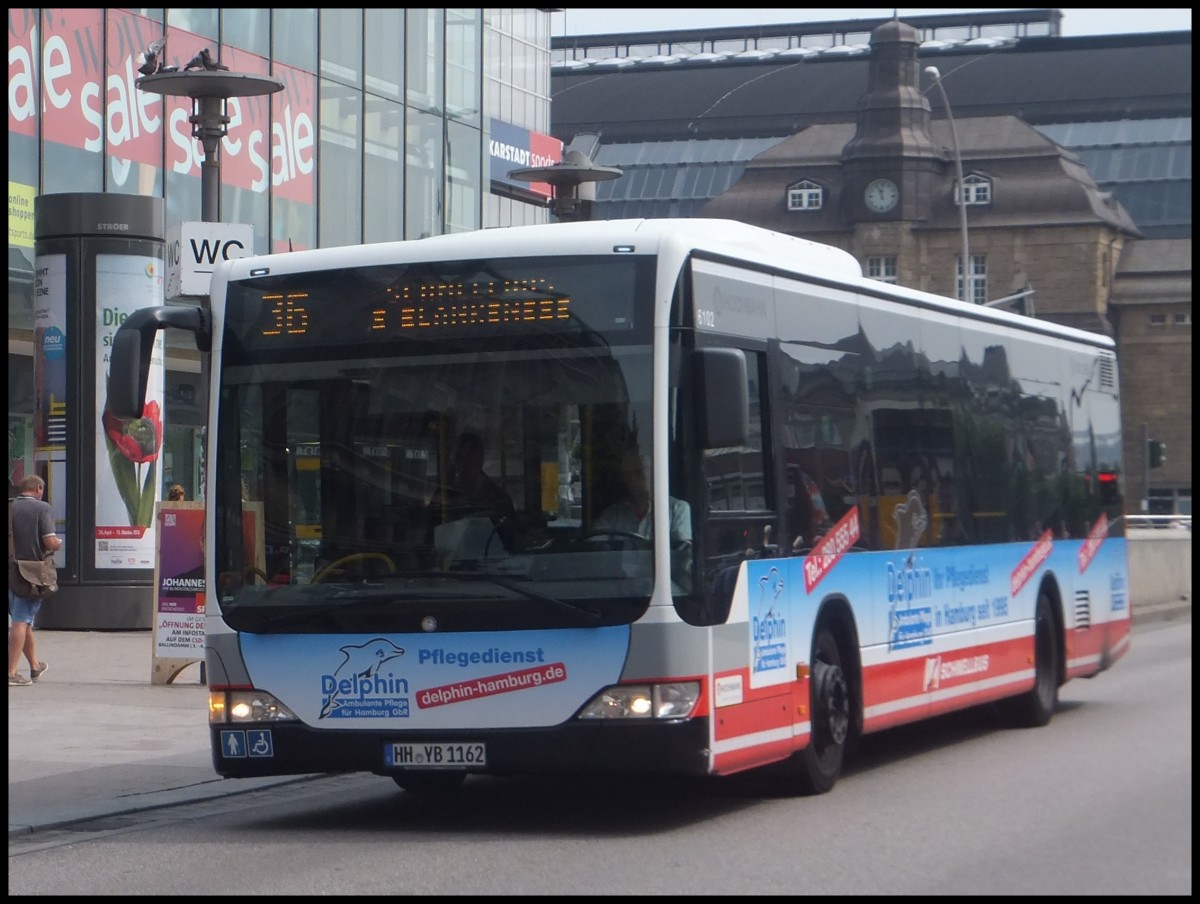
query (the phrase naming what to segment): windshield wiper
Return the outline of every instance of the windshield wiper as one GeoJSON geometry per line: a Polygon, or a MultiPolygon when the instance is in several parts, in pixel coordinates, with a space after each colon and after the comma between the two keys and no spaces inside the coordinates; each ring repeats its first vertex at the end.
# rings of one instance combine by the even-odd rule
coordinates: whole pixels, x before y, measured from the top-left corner
{"type": "Polygon", "coordinates": [[[520,595],[532,601],[544,602],[554,608],[564,611],[593,623],[598,622],[602,616],[599,610],[566,600],[537,592],[517,585],[499,576],[478,572],[457,572],[428,571],[426,572],[406,573],[404,577],[430,578],[435,579],[446,578],[460,582],[482,581],[490,583],[520,595]]]}
{"type": "MultiPolygon", "coordinates": [[[[391,603],[403,598],[424,598],[423,594],[418,594],[411,590],[397,594],[396,588],[375,584],[366,589],[338,590],[302,611],[288,613],[266,620],[260,629],[265,631],[311,621],[326,615],[343,613],[391,603]]],[[[478,573],[429,571],[396,575],[392,580],[422,579],[429,580],[448,579],[459,583],[480,582],[492,584],[532,601],[544,603],[587,623],[599,622],[602,616],[599,610],[523,588],[496,576],[478,573]]],[[[338,586],[332,583],[327,585],[332,589],[338,586]]],[[[317,585],[308,585],[306,591],[317,585]]]]}
{"type": "Polygon", "coordinates": [[[342,593],[324,598],[318,602],[310,603],[308,607],[300,611],[295,611],[266,620],[261,626],[262,630],[267,631],[280,627],[311,621],[323,616],[335,613],[340,614],[358,609],[365,609],[383,604],[394,602],[396,598],[394,594],[383,595],[375,594],[368,595],[360,591],[355,593],[342,593]]]}

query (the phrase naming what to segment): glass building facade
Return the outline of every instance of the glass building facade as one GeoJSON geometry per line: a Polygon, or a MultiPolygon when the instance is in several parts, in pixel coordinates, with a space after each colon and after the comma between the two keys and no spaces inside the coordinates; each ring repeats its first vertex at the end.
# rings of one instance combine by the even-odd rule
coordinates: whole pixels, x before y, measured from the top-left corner
{"type": "MultiPolygon", "coordinates": [[[[184,68],[204,49],[232,72],[277,79],[285,87],[272,95],[228,98],[226,134],[220,148],[219,222],[250,225],[255,254],[406,239],[489,227],[548,221],[549,188],[504,179],[530,149],[547,163],[561,159],[561,143],[549,139],[550,11],[534,9],[9,8],[9,492],[32,467],[34,404],[34,213],[39,195],[67,193],[118,193],[163,198],[166,225],[202,220],[202,144],[192,134],[190,99],[141,91],[136,84],[146,48],[165,35],[162,64],[184,68]],[[493,134],[503,134],[505,150],[498,154],[493,134]]],[[[191,342],[168,331],[161,489],[180,482],[191,499],[200,491],[200,363],[191,342]]]]}

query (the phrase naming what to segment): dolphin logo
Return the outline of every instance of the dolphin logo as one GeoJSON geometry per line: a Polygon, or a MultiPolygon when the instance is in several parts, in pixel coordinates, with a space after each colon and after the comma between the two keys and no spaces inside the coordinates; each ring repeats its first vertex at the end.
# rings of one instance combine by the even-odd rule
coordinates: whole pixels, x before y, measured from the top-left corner
{"type": "Polygon", "coordinates": [[[776,613],[776,603],[784,588],[784,580],[777,567],[772,566],[766,574],[759,578],[758,582],[760,590],[760,610],[762,601],[766,599],[768,590],[772,591],[770,604],[763,618],[772,618],[776,613]]]}
{"type": "Polygon", "coordinates": [[[928,517],[922,500],[917,490],[910,490],[904,503],[897,505],[893,510],[893,517],[896,522],[897,532],[896,549],[911,549],[917,546],[928,525],[928,517]]]}
{"type": "Polygon", "coordinates": [[[334,689],[325,701],[320,712],[320,718],[325,719],[338,705],[338,687],[340,680],[356,676],[362,679],[372,679],[379,671],[383,664],[404,654],[405,650],[386,638],[376,638],[359,645],[351,644],[342,647],[343,660],[333,672],[335,683],[334,689]]]}

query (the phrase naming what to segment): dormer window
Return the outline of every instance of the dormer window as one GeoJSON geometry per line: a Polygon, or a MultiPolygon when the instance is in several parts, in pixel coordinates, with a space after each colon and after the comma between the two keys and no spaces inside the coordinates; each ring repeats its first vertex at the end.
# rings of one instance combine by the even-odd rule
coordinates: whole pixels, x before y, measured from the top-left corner
{"type": "Polygon", "coordinates": [[[787,193],[787,207],[790,211],[822,209],[823,204],[823,188],[816,183],[806,180],[802,180],[789,187],[787,193]]]}
{"type": "Polygon", "coordinates": [[[892,284],[897,284],[897,256],[868,256],[867,261],[867,274],[869,278],[892,284]]]}
{"type": "Polygon", "coordinates": [[[989,204],[992,199],[992,185],[991,180],[976,174],[972,174],[964,177],[963,182],[963,197],[968,206],[989,204]]]}

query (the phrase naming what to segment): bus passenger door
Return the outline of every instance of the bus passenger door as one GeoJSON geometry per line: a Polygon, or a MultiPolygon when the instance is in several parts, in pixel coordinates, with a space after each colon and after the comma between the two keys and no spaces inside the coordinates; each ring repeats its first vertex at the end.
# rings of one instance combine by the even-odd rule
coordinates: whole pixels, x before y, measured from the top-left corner
{"type": "Polygon", "coordinates": [[[702,522],[699,543],[703,577],[703,592],[707,600],[712,623],[721,624],[728,614],[739,569],[744,561],[772,557],[779,555],[778,518],[773,505],[774,494],[771,488],[769,457],[764,450],[763,414],[765,401],[765,358],[761,353],[741,352],[745,356],[746,390],[749,401],[747,434],[743,444],[705,448],[702,452],[702,522]]]}

